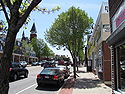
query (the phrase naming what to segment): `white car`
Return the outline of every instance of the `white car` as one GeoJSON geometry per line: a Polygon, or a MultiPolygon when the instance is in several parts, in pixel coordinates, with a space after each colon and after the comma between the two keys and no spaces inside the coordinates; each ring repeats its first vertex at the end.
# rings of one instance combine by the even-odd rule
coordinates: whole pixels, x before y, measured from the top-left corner
{"type": "Polygon", "coordinates": [[[25,61],[20,61],[20,63],[22,67],[26,67],[27,66],[27,62],[25,61]]]}

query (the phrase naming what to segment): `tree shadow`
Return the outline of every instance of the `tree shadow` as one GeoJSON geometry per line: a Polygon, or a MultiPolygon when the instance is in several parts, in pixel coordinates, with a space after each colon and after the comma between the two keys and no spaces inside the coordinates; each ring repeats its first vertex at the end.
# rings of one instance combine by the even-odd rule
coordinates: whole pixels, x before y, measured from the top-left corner
{"type": "Polygon", "coordinates": [[[83,78],[81,79],[76,79],[76,81],[74,82],[76,82],[73,87],[73,88],[86,89],[98,87],[101,87],[101,83],[103,83],[101,80],[97,79],[91,79],[83,78]]]}
{"type": "Polygon", "coordinates": [[[97,79],[93,79],[83,78],[74,80],[74,78],[70,78],[70,80],[69,78],[65,84],[64,84],[63,88],[66,88],[64,89],[69,88],[67,89],[72,88],[86,89],[98,87],[101,87],[101,83],[103,83],[101,80],[97,79]]]}
{"type": "Polygon", "coordinates": [[[73,77],[74,76],[70,76],[69,80],[68,78],[67,80],[64,84],[62,88],[68,88],[69,89],[73,87],[75,82],[75,81],[73,77]]]}
{"type": "Polygon", "coordinates": [[[79,71],[81,70],[77,71],[75,72],[77,73],[87,73],[84,71],[79,71]]]}

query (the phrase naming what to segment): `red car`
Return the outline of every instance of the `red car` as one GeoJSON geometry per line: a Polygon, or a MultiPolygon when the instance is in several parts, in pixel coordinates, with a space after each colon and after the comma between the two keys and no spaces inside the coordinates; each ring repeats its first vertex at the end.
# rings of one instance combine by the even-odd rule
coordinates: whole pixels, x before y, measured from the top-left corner
{"type": "Polygon", "coordinates": [[[58,65],[64,65],[64,60],[59,60],[58,63],[58,65]]]}

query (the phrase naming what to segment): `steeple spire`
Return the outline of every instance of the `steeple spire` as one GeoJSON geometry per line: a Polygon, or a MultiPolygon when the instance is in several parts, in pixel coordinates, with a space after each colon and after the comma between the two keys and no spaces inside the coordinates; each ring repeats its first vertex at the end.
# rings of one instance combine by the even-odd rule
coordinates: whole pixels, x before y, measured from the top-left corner
{"type": "Polygon", "coordinates": [[[31,32],[30,36],[30,40],[32,40],[32,38],[36,38],[37,37],[37,33],[35,23],[33,23],[33,25],[30,31],[31,32]]]}
{"type": "Polygon", "coordinates": [[[22,40],[25,40],[26,39],[24,31],[23,30],[22,36],[22,40]]]}
{"type": "Polygon", "coordinates": [[[23,30],[22,38],[25,37],[24,31],[23,30]]]}
{"type": "Polygon", "coordinates": [[[37,33],[35,23],[33,23],[33,25],[30,31],[32,35],[33,34],[36,34],[37,33]]]}

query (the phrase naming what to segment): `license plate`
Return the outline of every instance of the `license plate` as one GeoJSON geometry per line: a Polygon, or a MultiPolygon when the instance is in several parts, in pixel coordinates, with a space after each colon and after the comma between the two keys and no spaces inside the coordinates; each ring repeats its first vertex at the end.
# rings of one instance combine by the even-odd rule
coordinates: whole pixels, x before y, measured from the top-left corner
{"type": "Polygon", "coordinates": [[[45,76],[45,78],[49,78],[49,76],[45,76]]]}

